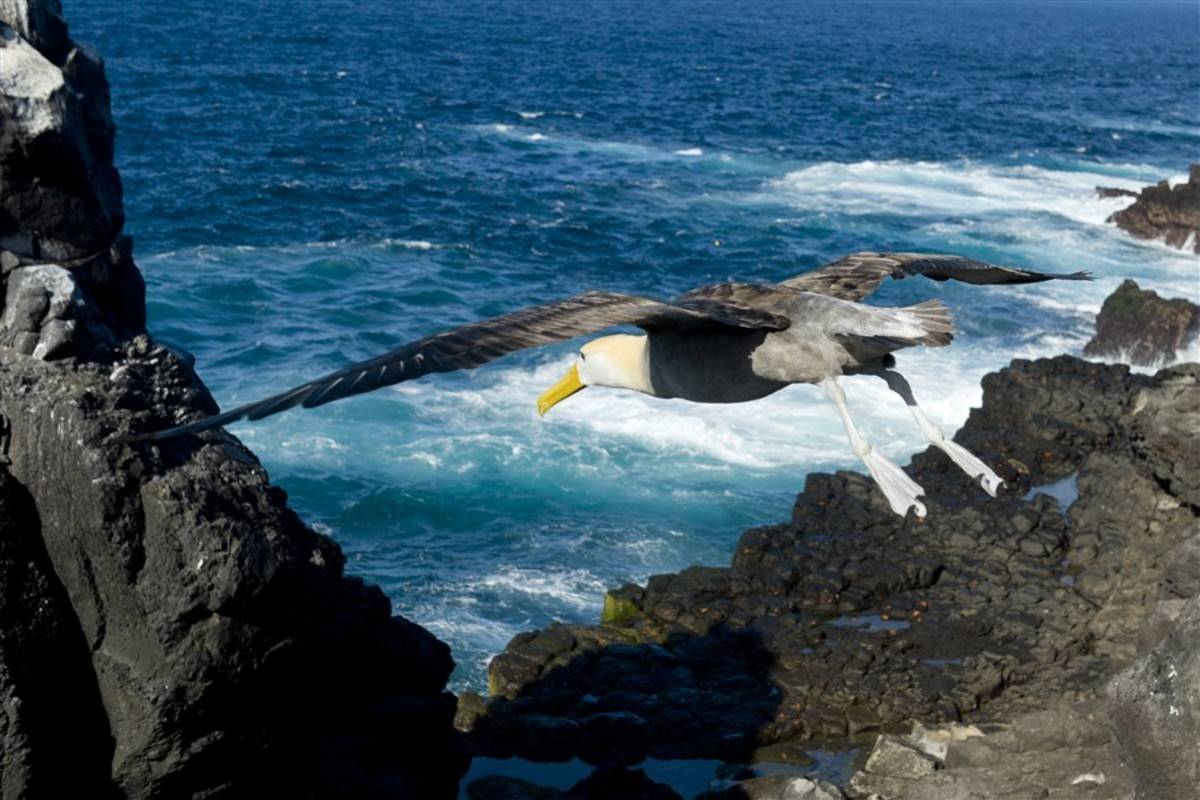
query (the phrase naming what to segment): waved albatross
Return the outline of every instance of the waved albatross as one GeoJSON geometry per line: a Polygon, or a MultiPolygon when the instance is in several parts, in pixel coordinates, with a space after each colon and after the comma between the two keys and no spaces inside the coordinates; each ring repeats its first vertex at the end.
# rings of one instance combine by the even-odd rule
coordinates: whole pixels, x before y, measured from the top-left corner
{"type": "Polygon", "coordinates": [[[537,399],[539,414],[591,384],[704,403],[732,403],[760,399],[796,382],[820,385],[836,406],[855,454],[862,460],[896,514],[925,516],[921,487],[862,438],[853,422],[838,375],[876,374],[905,401],[925,437],[994,497],[1003,481],[977,457],[946,437],[922,412],[906,379],[894,369],[893,351],[919,345],[942,347],[952,342],[953,330],[949,309],[936,299],[905,307],[879,307],[860,304],[888,277],[903,278],[912,275],[977,284],[1022,284],[1054,279],[1089,280],[1087,273],[1047,274],[986,263],[952,255],[860,252],[775,284],[724,283],[697,288],[670,302],[617,293],[593,291],[561,301],[539,305],[423,338],[269,398],[170,429],[123,438],[124,442],[154,440],[211,429],[241,419],[257,420],[296,406],[309,408],[433,373],[477,367],[509,353],[626,325],[641,327],[643,335],[612,334],[586,343],[566,376],[537,399]]]}

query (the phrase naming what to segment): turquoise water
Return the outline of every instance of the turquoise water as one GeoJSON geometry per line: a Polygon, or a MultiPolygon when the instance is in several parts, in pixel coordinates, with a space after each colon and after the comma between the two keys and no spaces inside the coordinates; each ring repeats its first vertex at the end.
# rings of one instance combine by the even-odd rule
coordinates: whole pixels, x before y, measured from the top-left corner
{"type": "MultiPolygon", "coordinates": [[[[978,378],[1013,358],[1079,350],[1102,298],[1125,276],[1171,294],[1197,294],[1198,260],[1153,243],[1133,242],[1103,220],[1125,202],[1095,198],[1095,184],[1130,187],[1182,173],[1200,153],[1198,10],[1194,4],[1051,3],[903,4],[509,2],[175,2],[67,0],[74,35],[101,50],[109,67],[129,222],[148,286],[154,334],[195,352],[199,371],[224,407],[245,402],[447,326],[596,287],[667,296],[710,280],[778,280],[855,249],[942,250],[1052,270],[1092,269],[1096,283],[986,289],[911,281],[886,287],[874,302],[898,305],[937,295],[957,312],[963,333],[951,350],[905,354],[900,361],[934,420],[954,429],[979,399],[978,378]]],[[[725,564],[743,528],[786,519],[808,472],[855,465],[838,424],[815,389],[799,386],[752,405],[704,408],[591,389],[538,420],[533,401],[565,369],[573,345],[516,355],[471,374],[449,375],[232,429],[258,453],[301,514],[342,541],[354,571],[382,584],[401,611],[451,643],[458,663],[454,687],[482,687],[486,662],[514,633],[556,620],[593,621],[606,587],[695,563],[725,564]]],[[[864,432],[900,460],[922,445],[905,409],[865,378],[846,384],[864,432]]]]}

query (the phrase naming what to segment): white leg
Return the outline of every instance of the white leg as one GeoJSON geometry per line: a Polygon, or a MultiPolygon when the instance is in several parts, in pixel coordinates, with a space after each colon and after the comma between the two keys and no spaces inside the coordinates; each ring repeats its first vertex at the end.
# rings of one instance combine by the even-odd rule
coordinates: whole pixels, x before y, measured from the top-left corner
{"type": "Polygon", "coordinates": [[[977,481],[988,494],[995,497],[999,488],[1003,485],[1003,480],[976,456],[955,442],[947,438],[939,428],[931,422],[917,404],[910,385],[900,373],[885,369],[876,373],[886,381],[889,387],[903,398],[927,440],[940,449],[969,476],[977,481]]]}
{"type": "Polygon", "coordinates": [[[900,516],[905,516],[910,508],[914,510],[917,516],[923,518],[926,514],[926,507],[916,498],[924,494],[924,490],[917,484],[897,465],[876,451],[862,438],[852,420],[847,406],[844,392],[833,376],[821,381],[820,385],[835,404],[844,424],[854,452],[859,456],[887,499],[892,510],[900,516]]]}

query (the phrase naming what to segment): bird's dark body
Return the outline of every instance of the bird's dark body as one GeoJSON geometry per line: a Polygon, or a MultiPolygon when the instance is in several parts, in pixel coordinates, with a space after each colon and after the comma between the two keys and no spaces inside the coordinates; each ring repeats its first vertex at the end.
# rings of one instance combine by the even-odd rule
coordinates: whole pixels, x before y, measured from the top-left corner
{"type": "Polygon", "coordinates": [[[729,328],[687,332],[668,330],[649,332],[650,379],[655,396],[707,403],[727,403],[744,402],[765,397],[787,386],[787,382],[766,379],[755,373],[753,366],[754,354],[772,334],[765,331],[736,331],[729,328]]]}

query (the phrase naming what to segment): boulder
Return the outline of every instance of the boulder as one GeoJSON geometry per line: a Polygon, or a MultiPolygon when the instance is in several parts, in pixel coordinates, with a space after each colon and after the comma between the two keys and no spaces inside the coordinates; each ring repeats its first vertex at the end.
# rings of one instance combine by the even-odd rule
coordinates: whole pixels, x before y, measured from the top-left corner
{"type": "Polygon", "coordinates": [[[1104,302],[1096,321],[1096,335],[1084,346],[1084,355],[1120,361],[1136,365],[1153,365],[1170,361],[1200,334],[1200,306],[1184,298],[1167,299],[1150,290],[1142,290],[1133,280],[1125,280],[1104,302]]]}
{"type": "Polygon", "coordinates": [[[1173,187],[1165,180],[1143,189],[1134,203],[1124,210],[1114,213],[1108,220],[1135,237],[1143,239],[1161,240],[1174,248],[1187,249],[1200,255],[1200,164],[1192,164],[1189,168],[1188,182],[1173,187]]]}

